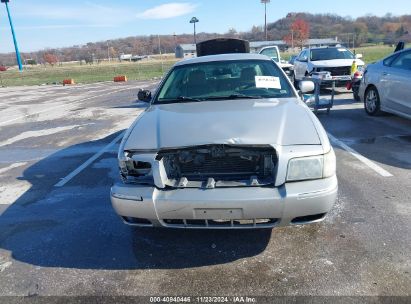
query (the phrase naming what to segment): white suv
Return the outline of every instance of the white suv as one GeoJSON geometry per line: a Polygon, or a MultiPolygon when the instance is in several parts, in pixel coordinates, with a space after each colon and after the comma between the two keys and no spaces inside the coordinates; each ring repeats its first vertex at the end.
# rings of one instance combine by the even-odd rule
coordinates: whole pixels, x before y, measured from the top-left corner
{"type": "Polygon", "coordinates": [[[351,81],[351,68],[354,60],[356,62],[359,70],[363,69],[364,63],[360,58],[363,56],[359,54],[355,55],[347,49],[342,47],[324,47],[322,48],[312,48],[303,50],[297,57],[294,63],[294,79],[296,82],[301,80],[315,72],[322,72],[326,71],[331,73],[331,78],[328,80],[337,80],[337,85],[345,85],[347,81],[351,81]]]}

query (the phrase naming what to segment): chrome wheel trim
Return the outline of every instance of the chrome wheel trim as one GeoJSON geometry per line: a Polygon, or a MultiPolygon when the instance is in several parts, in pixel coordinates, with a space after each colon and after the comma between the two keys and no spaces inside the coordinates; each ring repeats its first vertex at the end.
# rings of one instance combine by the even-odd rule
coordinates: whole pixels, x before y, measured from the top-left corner
{"type": "Polygon", "coordinates": [[[366,109],[371,113],[375,112],[375,111],[377,107],[377,100],[378,98],[376,93],[374,89],[372,89],[368,91],[366,98],[366,109]]]}

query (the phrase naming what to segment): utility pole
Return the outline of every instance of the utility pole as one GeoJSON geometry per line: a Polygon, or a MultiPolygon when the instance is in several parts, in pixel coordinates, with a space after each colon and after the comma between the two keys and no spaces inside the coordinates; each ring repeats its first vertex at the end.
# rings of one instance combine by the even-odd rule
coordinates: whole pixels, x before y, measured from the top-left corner
{"type": "Polygon", "coordinates": [[[15,48],[17,62],[19,69],[20,72],[24,71],[23,70],[20,54],[18,47],[17,41],[13,25],[11,16],[8,5],[9,1],[10,0],[1,0],[1,3],[5,3],[6,8],[8,16],[12,34],[15,48]]]}
{"type": "Polygon", "coordinates": [[[267,24],[267,3],[270,3],[270,0],[261,0],[261,3],[264,4],[265,8],[265,41],[268,41],[268,37],[267,24]]]}
{"type": "Polygon", "coordinates": [[[173,34],[174,40],[175,50],[175,54],[177,51],[177,36],[175,32],[173,34]]]}
{"type": "Polygon", "coordinates": [[[162,73],[164,73],[163,58],[162,56],[161,45],[160,35],[158,33],[158,44],[160,57],[161,63],[162,73]]]}
{"type": "Polygon", "coordinates": [[[108,61],[111,62],[110,54],[109,41],[107,41],[107,49],[108,61]]]}
{"type": "Polygon", "coordinates": [[[193,18],[190,21],[190,23],[194,24],[194,44],[197,44],[196,37],[196,23],[199,22],[199,19],[195,17],[191,17],[193,18]]]}

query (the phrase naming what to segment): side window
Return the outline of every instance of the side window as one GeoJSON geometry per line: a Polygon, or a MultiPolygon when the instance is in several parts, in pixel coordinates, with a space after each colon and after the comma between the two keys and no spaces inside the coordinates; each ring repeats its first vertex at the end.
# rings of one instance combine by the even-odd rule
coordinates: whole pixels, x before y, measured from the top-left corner
{"type": "Polygon", "coordinates": [[[260,53],[267,56],[273,59],[278,62],[278,57],[277,50],[274,48],[269,48],[265,49],[260,53]]]}
{"type": "Polygon", "coordinates": [[[298,61],[303,61],[306,53],[306,51],[302,51],[299,55],[298,57],[298,61]]]}
{"type": "Polygon", "coordinates": [[[396,57],[393,61],[391,65],[391,67],[396,68],[407,70],[411,70],[411,52],[405,52],[396,57]]]}
{"type": "Polygon", "coordinates": [[[398,56],[398,54],[394,54],[396,55],[393,55],[387,58],[383,61],[384,66],[391,66],[391,65],[393,62],[398,56]]]}
{"type": "Polygon", "coordinates": [[[306,50],[302,52],[301,57],[301,61],[307,61],[308,59],[308,53],[310,53],[306,50]]]}

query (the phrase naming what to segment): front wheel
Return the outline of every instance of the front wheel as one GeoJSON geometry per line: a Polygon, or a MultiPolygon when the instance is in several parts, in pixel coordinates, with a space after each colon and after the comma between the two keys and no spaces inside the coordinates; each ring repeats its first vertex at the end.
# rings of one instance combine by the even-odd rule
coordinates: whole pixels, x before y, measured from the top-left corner
{"type": "Polygon", "coordinates": [[[365,95],[364,105],[366,113],[371,116],[375,116],[381,113],[380,106],[380,99],[378,91],[375,87],[372,86],[367,89],[365,95]]]}

